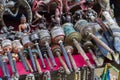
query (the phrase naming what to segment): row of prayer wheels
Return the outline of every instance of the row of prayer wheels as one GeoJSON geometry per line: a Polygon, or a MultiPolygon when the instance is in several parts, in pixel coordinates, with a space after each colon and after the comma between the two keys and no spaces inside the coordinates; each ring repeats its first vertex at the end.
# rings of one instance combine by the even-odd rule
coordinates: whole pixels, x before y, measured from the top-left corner
{"type": "Polygon", "coordinates": [[[74,25],[69,21],[65,23],[61,26],[60,24],[55,24],[54,27],[51,28],[51,30],[47,30],[47,28],[43,29],[38,29],[30,33],[25,34],[27,33],[18,32],[16,33],[18,38],[14,38],[16,39],[12,40],[6,37],[1,41],[0,60],[1,66],[4,76],[6,76],[10,77],[9,72],[5,64],[7,64],[7,61],[9,62],[12,70],[12,72],[14,75],[18,75],[18,72],[16,66],[16,61],[20,58],[23,64],[26,71],[36,72],[40,72],[38,73],[42,74],[42,72],[41,68],[47,68],[44,62],[44,58],[47,60],[48,64],[50,67],[50,69],[54,69],[52,68],[58,65],[57,64],[54,58],[55,54],[58,58],[62,66],[65,70],[66,74],[70,74],[72,71],[76,71],[78,70],[78,66],[76,66],[76,63],[73,57],[72,58],[72,53],[74,53],[74,47],[77,51],[76,52],[80,54],[86,62],[89,67],[89,68],[94,69],[95,67],[95,66],[91,64],[85,52],[88,51],[91,55],[97,66],[101,66],[101,64],[94,53],[94,48],[98,45],[104,48],[109,54],[106,55],[107,58],[111,60],[112,55],[114,55],[115,54],[113,50],[107,45],[102,41],[98,38],[103,37],[100,35],[96,36],[95,34],[98,32],[95,27],[95,24],[93,23],[89,23],[85,20],[83,19],[81,19],[77,21],[75,25],[74,25]],[[46,52],[44,55],[43,52],[41,50],[41,46],[44,46],[46,52]],[[37,55],[32,52],[33,47],[34,48],[36,49],[38,54],[37,55]],[[26,55],[29,55],[30,61],[31,59],[32,64],[29,63],[27,58],[26,55]],[[39,57],[42,64],[41,64],[39,64],[37,60],[37,56],[39,57]],[[25,48],[28,52],[29,53],[24,53],[25,48]],[[61,55],[63,55],[65,60],[65,62],[62,58],[61,55]],[[6,57],[4,60],[4,56],[7,55],[8,59],[6,57]],[[48,56],[50,59],[50,61],[49,62],[48,56]],[[51,60],[52,64],[50,63],[51,60]],[[97,45],[95,45],[96,42],[97,45]],[[41,67],[40,65],[41,65],[43,66],[41,67]],[[93,43],[94,41],[95,43],[93,43]]]}

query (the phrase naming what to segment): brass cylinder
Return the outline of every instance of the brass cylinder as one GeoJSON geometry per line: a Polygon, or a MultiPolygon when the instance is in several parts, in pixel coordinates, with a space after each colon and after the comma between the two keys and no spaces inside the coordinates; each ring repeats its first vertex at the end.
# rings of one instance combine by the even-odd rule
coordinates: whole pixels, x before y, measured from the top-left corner
{"type": "Polygon", "coordinates": [[[18,53],[18,52],[23,50],[23,47],[21,43],[20,44],[20,40],[14,40],[12,43],[13,51],[14,53],[18,53]]]}
{"type": "Polygon", "coordinates": [[[64,41],[64,36],[65,36],[64,32],[62,28],[58,26],[56,26],[52,28],[50,32],[51,32],[52,39],[53,43],[59,44],[57,43],[61,40],[64,41]]]}
{"type": "Polygon", "coordinates": [[[8,39],[4,40],[3,40],[1,44],[2,44],[2,47],[5,52],[9,51],[7,50],[12,51],[12,42],[8,39]]]}
{"type": "Polygon", "coordinates": [[[22,37],[22,41],[21,39],[23,46],[26,48],[34,46],[33,45],[33,44],[30,40],[30,39],[29,35],[25,35],[22,37]]]}
{"type": "Polygon", "coordinates": [[[47,41],[50,45],[51,41],[51,37],[49,31],[44,29],[45,30],[42,29],[41,31],[40,29],[38,34],[40,38],[40,41],[39,41],[41,45],[45,45],[45,44],[47,41]]]}
{"type": "Polygon", "coordinates": [[[74,39],[75,39],[79,42],[81,39],[81,35],[79,33],[74,30],[73,25],[72,23],[66,23],[61,26],[63,27],[66,37],[66,43],[71,44],[72,44],[73,40],[74,39]]]}
{"type": "Polygon", "coordinates": [[[95,34],[96,31],[94,26],[93,26],[89,24],[83,27],[81,27],[80,32],[82,36],[82,39],[86,41],[89,40],[93,39],[91,38],[93,37],[89,36],[88,32],[89,33],[95,34]]]}
{"type": "Polygon", "coordinates": [[[93,33],[93,35],[96,31],[95,26],[94,28],[91,24],[87,24],[89,23],[85,20],[80,20],[74,25],[76,26],[74,26],[77,31],[80,32],[81,36],[82,36],[82,40],[86,41],[91,39],[91,37],[87,34],[89,33],[93,33]]]}

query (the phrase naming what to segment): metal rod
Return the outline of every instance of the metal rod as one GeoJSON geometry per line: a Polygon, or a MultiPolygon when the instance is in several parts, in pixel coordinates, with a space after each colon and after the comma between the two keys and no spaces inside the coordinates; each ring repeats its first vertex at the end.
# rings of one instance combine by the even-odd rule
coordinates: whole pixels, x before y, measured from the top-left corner
{"type": "Polygon", "coordinates": [[[75,38],[74,40],[73,38],[73,42],[77,49],[79,53],[80,54],[81,54],[84,59],[89,67],[92,68],[94,68],[92,64],[90,63],[89,59],[84,51],[75,38]]]}
{"type": "Polygon", "coordinates": [[[46,59],[51,70],[53,70],[53,68],[50,62],[46,53],[45,52],[44,56],[46,59]]]}
{"type": "Polygon", "coordinates": [[[29,47],[28,46],[29,55],[32,62],[32,65],[35,72],[37,71],[37,70],[34,57],[33,57],[31,48],[29,47]]]}
{"type": "Polygon", "coordinates": [[[0,65],[2,69],[2,71],[5,77],[6,76],[7,76],[5,69],[4,63],[3,63],[2,59],[2,55],[0,55],[0,65]]]}
{"type": "Polygon", "coordinates": [[[19,74],[17,70],[16,64],[16,60],[17,59],[13,58],[14,67],[16,71],[14,74],[16,75],[14,76],[18,78],[19,76],[19,74]]]}
{"type": "Polygon", "coordinates": [[[29,72],[29,68],[25,59],[24,56],[23,56],[21,51],[19,51],[18,54],[27,72],[28,70],[29,72]]]}
{"type": "Polygon", "coordinates": [[[37,69],[40,75],[41,73],[42,75],[42,71],[39,63],[35,54],[34,53],[34,58],[36,63],[37,69]]]}
{"type": "Polygon", "coordinates": [[[71,73],[68,68],[65,62],[63,61],[62,57],[61,57],[59,52],[57,51],[56,53],[62,65],[66,72],[66,74],[70,74],[71,73]]]}
{"type": "Polygon", "coordinates": [[[50,47],[47,41],[45,44],[45,45],[47,49],[48,53],[49,56],[53,64],[53,66],[57,66],[57,64],[56,63],[53,55],[50,47]]]}
{"type": "Polygon", "coordinates": [[[93,34],[88,32],[88,35],[92,37],[92,39],[93,39],[100,45],[110,52],[112,54],[114,54],[114,51],[108,47],[105,43],[100,40],[94,35],[93,34]]]}
{"type": "Polygon", "coordinates": [[[43,57],[39,46],[38,43],[35,43],[36,47],[38,51],[38,54],[42,63],[43,68],[46,68],[46,65],[45,65],[43,57]]]}
{"type": "Polygon", "coordinates": [[[11,75],[10,77],[10,71],[9,73],[6,61],[3,61],[5,69],[7,76],[7,80],[12,80],[10,79],[11,75]]]}
{"type": "Polygon", "coordinates": [[[9,61],[13,74],[14,73],[17,71],[15,70],[13,61],[10,51],[8,50],[7,54],[9,61]]]}
{"type": "Polygon", "coordinates": [[[73,71],[72,68],[69,58],[67,52],[64,47],[63,43],[60,39],[59,44],[61,49],[63,53],[63,55],[68,66],[71,72],[73,71]]]}
{"type": "Polygon", "coordinates": [[[94,60],[97,66],[100,66],[101,65],[99,61],[97,59],[93,52],[89,47],[88,49],[89,53],[93,56],[92,57],[94,60]]]}
{"type": "Polygon", "coordinates": [[[31,72],[33,72],[33,70],[29,62],[25,56],[25,60],[31,72]]]}

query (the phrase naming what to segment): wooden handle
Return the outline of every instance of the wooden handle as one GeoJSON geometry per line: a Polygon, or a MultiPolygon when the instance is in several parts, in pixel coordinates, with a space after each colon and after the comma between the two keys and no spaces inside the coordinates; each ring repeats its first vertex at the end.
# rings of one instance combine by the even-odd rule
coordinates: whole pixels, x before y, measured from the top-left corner
{"type": "Polygon", "coordinates": [[[61,57],[59,52],[56,52],[57,55],[60,61],[60,62],[65,70],[66,72],[66,74],[70,74],[71,73],[66,64],[63,60],[62,57],[61,57]]]}
{"type": "Polygon", "coordinates": [[[105,43],[98,39],[94,34],[90,33],[89,34],[88,32],[89,36],[91,36],[93,40],[94,40],[100,45],[110,52],[112,54],[114,54],[114,51],[108,47],[105,43]]]}
{"type": "Polygon", "coordinates": [[[36,55],[34,55],[36,66],[39,73],[42,74],[42,71],[38,61],[36,55]]]}
{"type": "Polygon", "coordinates": [[[100,66],[100,64],[96,57],[91,49],[88,49],[89,53],[93,56],[92,57],[95,62],[97,66],[100,66]]]}
{"type": "Polygon", "coordinates": [[[73,39],[73,42],[78,51],[78,53],[80,53],[86,62],[87,64],[90,68],[94,68],[92,64],[90,63],[89,59],[86,54],[82,48],[79,44],[77,40],[75,39],[73,39]]]}
{"type": "Polygon", "coordinates": [[[78,68],[76,64],[74,59],[73,58],[71,54],[71,52],[68,52],[69,57],[75,71],[79,70],[78,69],[78,68]]]}
{"type": "Polygon", "coordinates": [[[25,56],[25,60],[31,72],[33,72],[33,70],[30,64],[26,58],[25,56]]]}

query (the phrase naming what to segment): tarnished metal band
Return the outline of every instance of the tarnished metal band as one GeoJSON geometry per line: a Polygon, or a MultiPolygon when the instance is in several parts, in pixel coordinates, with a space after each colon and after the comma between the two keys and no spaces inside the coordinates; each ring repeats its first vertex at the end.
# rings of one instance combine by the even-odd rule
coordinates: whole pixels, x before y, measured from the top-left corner
{"type": "Polygon", "coordinates": [[[85,20],[80,20],[78,21],[77,21],[74,27],[77,31],[80,31],[80,28],[83,27],[89,23],[85,20]]]}
{"type": "Polygon", "coordinates": [[[52,28],[51,31],[52,38],[56,38],[55,37],[63,35],[64,36],[65,35],[63,29],[60,27],[55,26],[55,27],[52,28]]]}
{"type": "Polygon", "coordinates": [[[51,38],[50,34],[48,30],[40,30],[39,33],[40,38],[40,42],[41,44],[45,44],[46,41],[50,43],[51,43],[51,38]]]}
{"type": "Polygon", "coordinates": [[[8,40],[3,40],[2,43],[2,47],[12,46],[12,42],[11,41],[7,39],[8,40]]]}
{"type": "Polygon", "coordinates": [[[44,38],[45,37],[50,37],[49,31],[47,30],[40,30],[39,33],[40,39],[44,38]]]}
{"type": "Polygon", "coordinates": [[[33,33],[33,35],[32,33],[30,37],[32,41],[38,40],[39,38],[39,37],[37,33],[33,33]]]}
{"type": "Polygon", "coordinates": [[[33,45],[31,41],[30,40],[29,36],[27,35],[22,38],[22,43],[25,47],[30,46],[32,46],[33,45]]]}
{"type": "Polygon", "coordinates": [[[16,51],[18,52],[18,50],[22,50],[23,48],[23,47],[19,40],[14,40],[12,43],[13,51],[17,52],[16,51]]]}
{"type": "Polygon", "coordinates": [[[66,24],[62,24],[64,25],[62,26],[64,30],[66,37],[70,35],[71,33],[75,32],[74,27],[73,29],[73,24],[71,23],[64,23],[66,24]]]}

